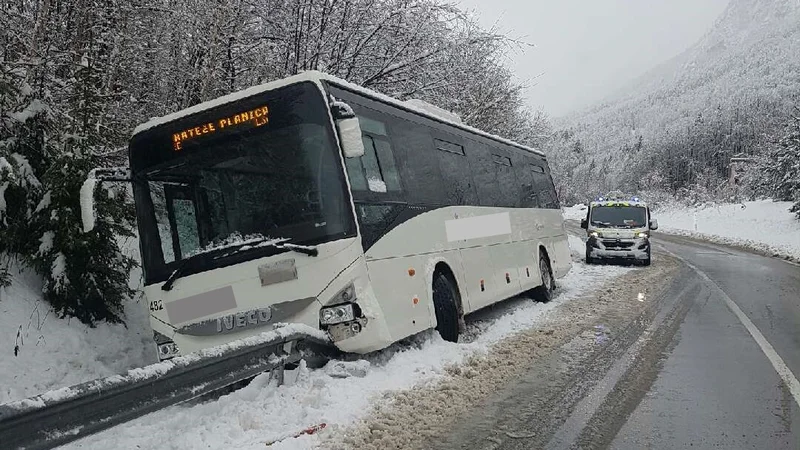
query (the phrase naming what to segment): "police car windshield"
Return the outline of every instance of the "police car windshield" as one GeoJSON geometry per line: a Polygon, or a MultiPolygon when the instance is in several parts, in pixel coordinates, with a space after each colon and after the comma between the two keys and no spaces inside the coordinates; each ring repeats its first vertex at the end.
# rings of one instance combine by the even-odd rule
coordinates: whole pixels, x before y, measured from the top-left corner
{"type": "Polygon", "coordinates": [[[591,209],[591,225],[598,227],[632,228],[645,227],[647,220],[646,208],[637,206],[596,206],[591,209]]]}

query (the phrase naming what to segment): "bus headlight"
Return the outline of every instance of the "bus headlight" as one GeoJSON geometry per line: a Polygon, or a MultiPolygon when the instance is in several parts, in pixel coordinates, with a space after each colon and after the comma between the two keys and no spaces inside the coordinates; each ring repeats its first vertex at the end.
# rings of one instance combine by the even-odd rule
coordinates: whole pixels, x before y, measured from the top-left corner
{"type": "Polygon", "coordinates": [[[649,238],[649,234],[646,232],[638,232],[636,235],[637,238],[642,239],[647,239],[649,238]]]}
{"type": "Polygon", "coordinates": [[[353,305],[348,303],[329,307],[322,308],[320,311],[320,323],[323,325],[331,325],[346,322],[353,321],[355,317],[353,305]]]}
{"type": "Polygon", "coordinates": [[[595,238],[600,238],[602,237],[601,233],[597,232],[598,231],[594,231],[589,233],[589,236],[595,238]]]}

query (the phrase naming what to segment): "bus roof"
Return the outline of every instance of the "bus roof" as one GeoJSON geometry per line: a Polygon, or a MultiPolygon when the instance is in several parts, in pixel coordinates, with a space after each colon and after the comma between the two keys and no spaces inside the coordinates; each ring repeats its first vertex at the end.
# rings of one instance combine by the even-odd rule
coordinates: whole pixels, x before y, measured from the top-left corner
{"type": "Polygon", "coordinates": [[[356,92],[367,97],[408,111],[435,121],[441,122],[474,134],[478,135],[546,157],[544,153],[535,149],[472,127],[443,118],[404,102],[333,76],[317,71],[307,71],[293,76],[255,86],[201,103],[165,116],[151,119],[135,128],[133,134],[134,136],[149,129],[222,105],[253,96],[271,90],[305,81],[311,81],[317,83],[323,80],[342,88],[356,92]]]}

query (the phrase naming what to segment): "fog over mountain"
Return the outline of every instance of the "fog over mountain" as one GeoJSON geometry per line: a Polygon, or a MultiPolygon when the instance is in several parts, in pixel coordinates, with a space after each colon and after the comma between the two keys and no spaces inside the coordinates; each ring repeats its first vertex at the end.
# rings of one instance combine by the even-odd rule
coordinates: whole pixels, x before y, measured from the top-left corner
{"type": "Polygon", "coordinates": [[[556,128],[561,130],[549,149],[558,168],[562,196],[570,200],[592,194],[589,190],[617,188],[632,190],[664,190],[674,194],[682,189],[718,191],[727,176],[730,157],[740,154],[754,155],[775,136],[787,121],[792,107],[800,103],[800,4],[797,0],[732,0],[709,32],[693,46],[678,56],[660,65],[593,107],[572,114],[556,122],[556,128]]]}

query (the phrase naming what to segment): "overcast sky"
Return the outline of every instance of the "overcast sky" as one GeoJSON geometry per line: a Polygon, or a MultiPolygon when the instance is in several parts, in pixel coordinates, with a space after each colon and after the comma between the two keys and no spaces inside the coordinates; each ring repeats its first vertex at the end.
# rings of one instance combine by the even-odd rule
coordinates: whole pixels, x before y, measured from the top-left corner
{"type": "Polygon", "coordinates": [[[478,12],[482,25],[489,27],[496,24],[500,30],[536,46],[514,56],[509,64],[521,80],[533,80],[527,96],[532,107],[543,109],[551,115],[560,116],[598,101],[649,69],[687,49],[708,31],[727,4],[729,0],[458,0],[465,8],[478,12]]]}

